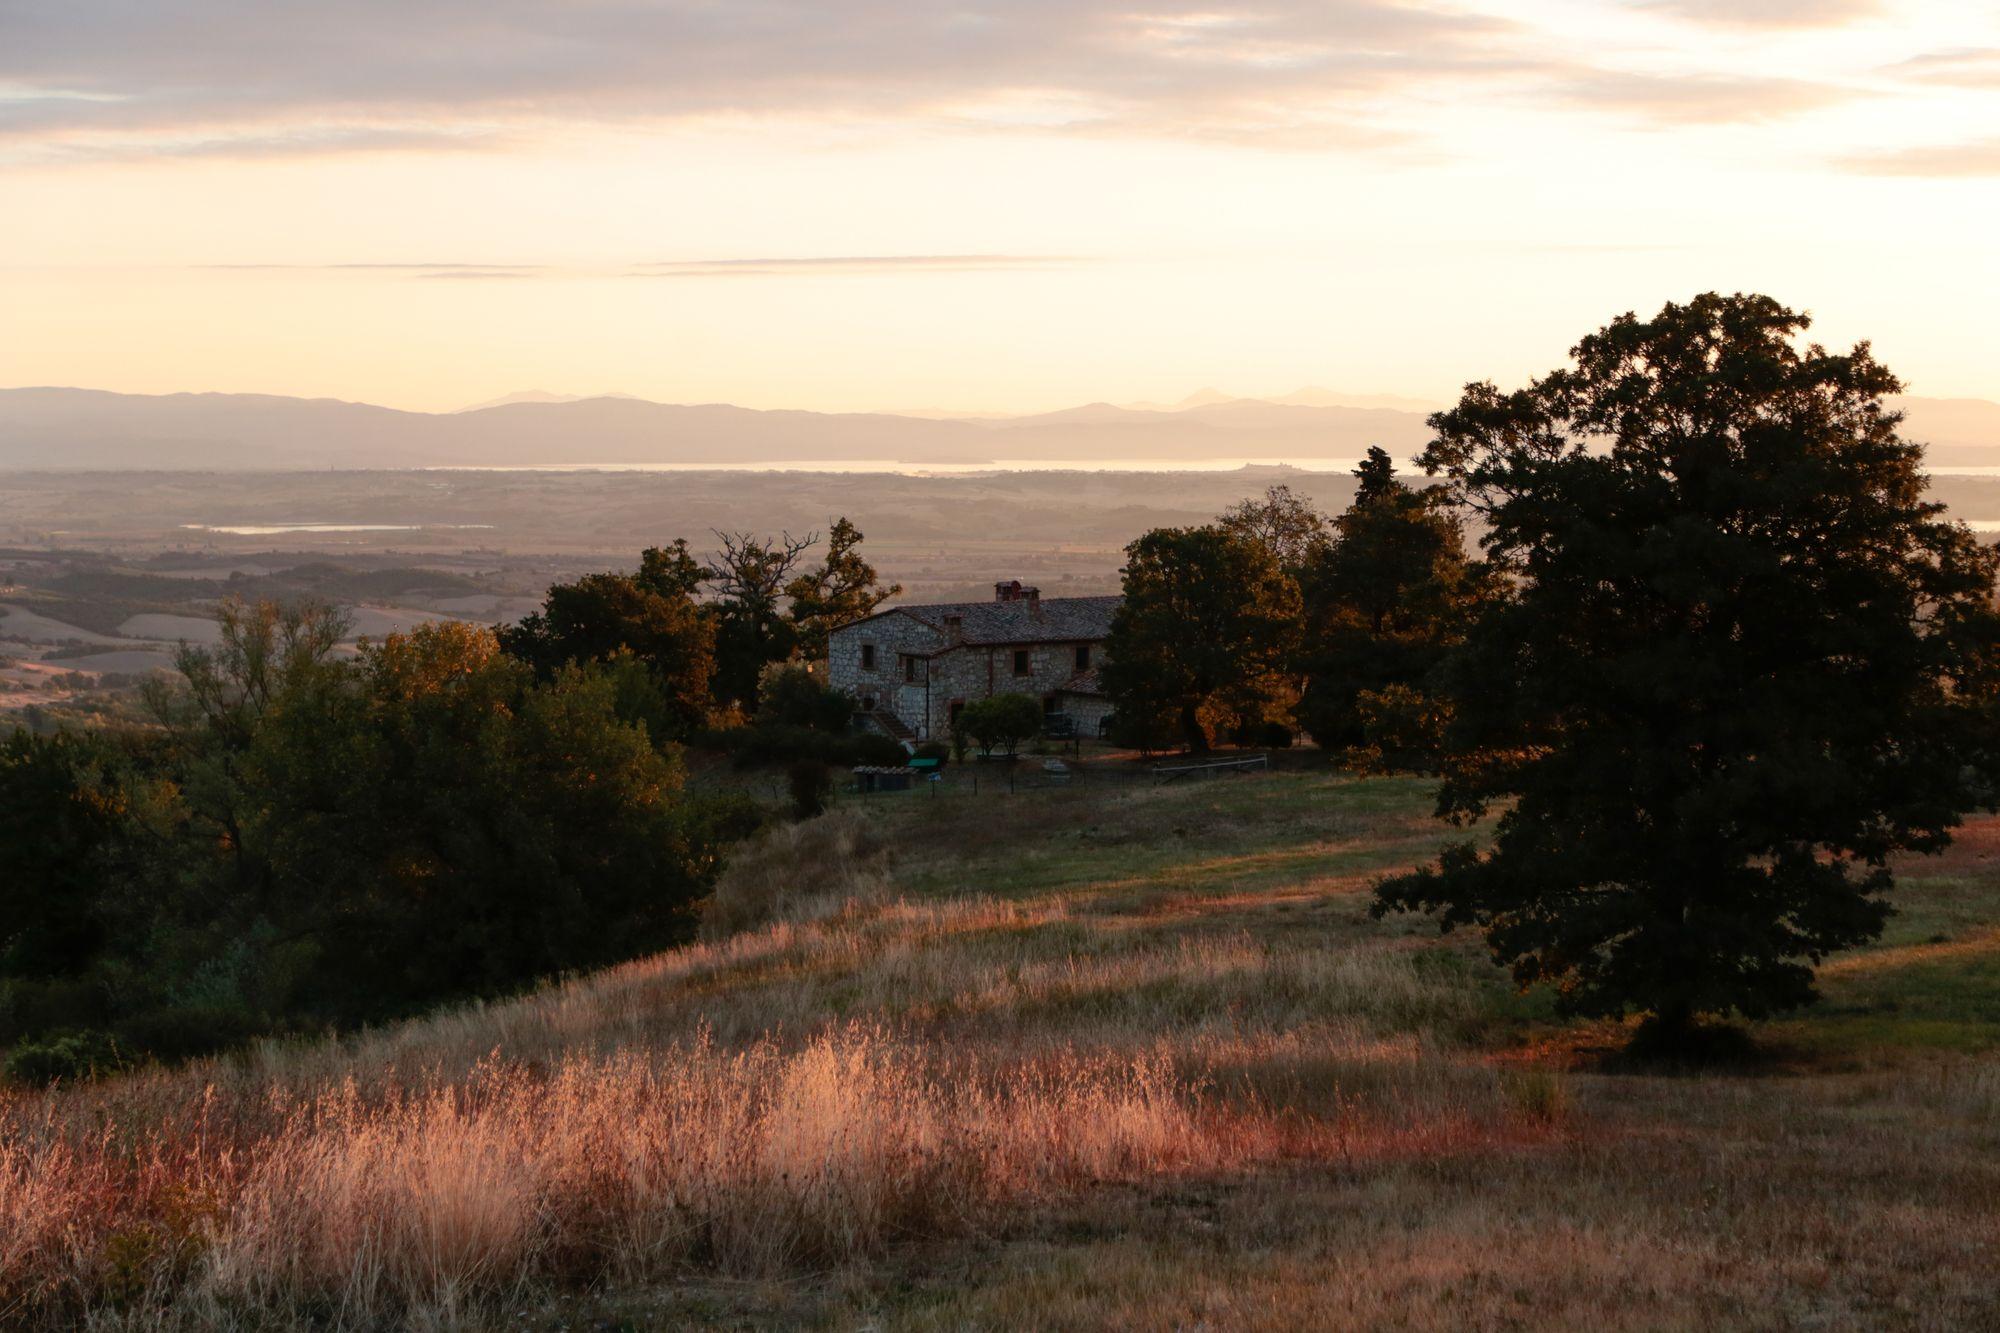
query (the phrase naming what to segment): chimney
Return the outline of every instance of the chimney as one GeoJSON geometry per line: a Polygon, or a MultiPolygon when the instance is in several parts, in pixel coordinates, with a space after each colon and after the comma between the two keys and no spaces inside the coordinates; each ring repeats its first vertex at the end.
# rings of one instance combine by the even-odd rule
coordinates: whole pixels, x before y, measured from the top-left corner
{"type": "Polygon", "coordinates": [[[1028,610],[1031,618],[1038,621],[1042,618],[1042,612],[1038,587],[1029,587],[1022,590],[1022,596],[1028,604],[1028,610]]]}
{"type": "Polygon", "coordinates": [[[995,602],[1004,603],[1019,600],[1023,591],[1020,580],[1012,580],[996,582],[995,587],[995,602]]]}
{"type": "Polygon", "coordinates": [[[962,642],[964,638],[963,616],[959,614],[948,614],[943,617],[943,624],[947,642],[954,645],[962,642]]]}

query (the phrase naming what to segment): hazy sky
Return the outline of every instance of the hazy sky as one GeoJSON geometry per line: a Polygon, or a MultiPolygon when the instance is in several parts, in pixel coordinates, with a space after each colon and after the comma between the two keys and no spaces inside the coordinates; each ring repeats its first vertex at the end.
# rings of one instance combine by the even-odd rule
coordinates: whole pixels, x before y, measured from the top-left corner
{"type": "Polygon", "coordinates": [[[1042,0],[0,0],[0,384],[70,384],[142,392],[207,389],[333,396],[435,410],[529,388],[775,407],[1037,409],[1094,399],[1176,398],[1207,383],[1250,395],[1304,386],[1441,398],[1472,377],[1511,381],[1554,365],[1574,338],[1616,313],[1711,288],[1762,290],[1815,313],[1823,340],[1869,338],[1918,393],[1999,398],[2000,4],[1992,0],[1328,0],[1244,5],[1042,0]]]}

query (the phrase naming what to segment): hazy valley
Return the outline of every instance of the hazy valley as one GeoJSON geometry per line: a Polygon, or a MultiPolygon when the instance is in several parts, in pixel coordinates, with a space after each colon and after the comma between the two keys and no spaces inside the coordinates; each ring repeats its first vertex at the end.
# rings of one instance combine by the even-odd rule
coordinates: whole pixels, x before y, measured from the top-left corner
{"type": "MultiPolygon", "coordinates": [[[[1101,402],[1045,414],[970,418],[753,410],[724,404],[678,405],[623,398],[512,402],[449,413],[408,412],[358,403],[239,394],[128,395],[72,388],[0,388],[0,469],[72,468],[233,470],[539,466],[752,464],[953,466],[1151,460],[1161,465],[1209,466],[1230,461],[1356,460],[1370,444],[1407,458],[1428,439],[1422,410],[1341,405],[1325,390],[1305,390],[1282,401],[1230,398],[1207,390],[1179,404],[1124,408],[1101,402]]],[[[2000,405],[1978,399],[1902,399],[1911,437],[1930,444],[1932,466],[2000,466],[2000,405]]]]}

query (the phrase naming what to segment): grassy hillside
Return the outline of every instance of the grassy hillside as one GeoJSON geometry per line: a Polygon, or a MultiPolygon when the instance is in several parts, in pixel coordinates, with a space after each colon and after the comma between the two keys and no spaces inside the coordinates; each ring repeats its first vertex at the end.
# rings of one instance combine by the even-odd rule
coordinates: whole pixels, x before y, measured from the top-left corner
{"type": "Polygon", "coordinates": [[[1976,823],[1948,856],[1903,867],[1902,911],[1881,947],[1835,961],[1819,1010],[1756,1030],[1768,1058],[1744,1070],[1693,1076],[1619,1069],[1615,1027],[1557,1023],[1543,998],[1517,996],[1469,938],[1439,938],[1426,921],[1368,919],[1371,878],[1428,856],[1442,839],[1423,783],[1282,773],[1192,786],[853,803],[751,849],[725,878],[706,942],[512,1002],[457,1012],[345,1042],[261,1050],[240,1061],[0,1100],[0,1321],[127,1324],[584,1326],[1063,1327],[1992,1326],[2000,1317],[2000,865],[2000,823],[1976,823]]]}

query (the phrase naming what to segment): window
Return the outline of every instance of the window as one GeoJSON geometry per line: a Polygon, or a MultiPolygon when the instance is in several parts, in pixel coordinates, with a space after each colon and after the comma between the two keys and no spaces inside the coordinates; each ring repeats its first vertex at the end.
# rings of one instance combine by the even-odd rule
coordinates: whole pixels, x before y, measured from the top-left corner
{"type": "Polygon", "coordinates": [[[1080,672],[1088,670],[1091,664],[1091,647],[1087,644],[1080,644],[1075,647],[1074,659],[1076,671],[1080,672]]]}
{"type": "Polygon", "coordinates": [[[1016,649],[1013,654],[1013,673],[1018,676],[1025,676],[1031,674],[1031,651],[1027,649],[1016,649]]]}
{"type": "Polygon", "coordinates": [[[861,669],[865,671],[872,671],[876,670],[875,647],[872,643],[864,643],[860,646],[861,660],[861,669]]]}
{"type": "Polygon", "coordinates": [[[906,683],[920,683],[924,680],[923,661],[919,656],[905,654],[902,658],[903,670],[903,678],[906,683]]]}
{"type": "Polygon", "coordinates": [[[1042,701],[1044,716],[1060,715],[1062,711],[1062,700],[1058,694],[1045,695],[1042,701]]]}

